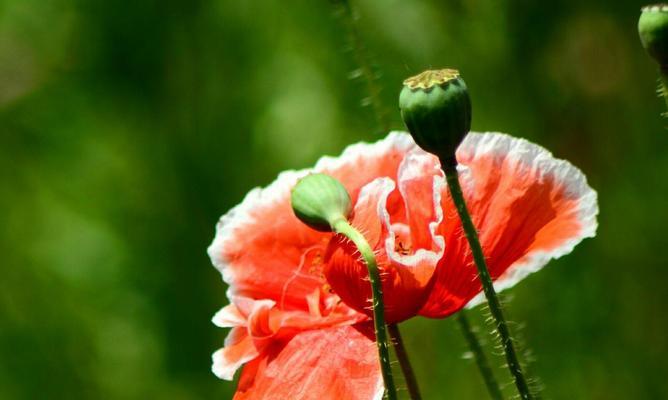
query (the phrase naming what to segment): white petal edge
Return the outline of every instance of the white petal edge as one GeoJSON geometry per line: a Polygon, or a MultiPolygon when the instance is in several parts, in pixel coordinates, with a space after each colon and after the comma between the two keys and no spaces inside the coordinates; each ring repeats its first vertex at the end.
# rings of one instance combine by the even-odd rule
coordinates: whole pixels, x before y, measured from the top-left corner
{"type": "Polygon", "coordinates": [[[241,203],[234,207],[221,217],[216,226],[216,234],[213,241],[207,250],[214,266],[221,272],[223,281],[230,285],[226,296],[231,300],[235,295],[233,286],[234,282],[234,272],[227,267],[231,261],[224,256],[224,248],[227,243],[234,240],[236,230],[244,225],[256,223],[250,212],[257,207],[263,207],[282,200],[288,195],[290,190],[297,182],[301,178],[307,175],[311,171],[306,170],[290,170],[282,172],[278,175],[277,179],[265,188],[256,187],[247,194],[241,203]]]}
{"type": "MultiPolygon", "coordinates": [[[[554,158],[551,152],[541,146],[520,138],[515,138],[506,134],[494,132],[479,133],[471,132],[465,138],[457,151],[472,154],[473,158],[492,153],[506,154],[509,159],[534,168],[540,172],[541,176],[552,174],[557,182],[564,183],[567,193],[575,199],[579,199],[577,207],[578,219],[582,225],[579,233],[550,251],[536,251],[529,254],[527,259],[513,264],[494,283],[494,287],[497,292],[510,288],[530,274],[542,269],[550,260],[558,258],[571,252],[577,244],[586,238],[595,237],[598,224],[596,218],[599,212],[597,200],[597,193],[588,185],[585,175],[576,167],[567,161],[554,158]]],[[[467,303],[466,308],[472,308],[484,302],[485,298],[482,292],[467,303]]],[[[466,173],[467,167],[462,164],[460,172],[466,173]]]]}
{"type": "Polygon", "coordinates": [[[212,319],[213,324],[219,327],[224,328],[229,328],[239,326],[244,326],[246,323],[246,319],[241,315],[237,312],[236,313],[232,311],[232,307],[235,307],[230,304],[222,308],[216,313],[212,319]]]}
{"type": "Polygon", "coordinates": [[[339,157],[325,156],[321,157],[317,162],[313,170],[317,171],[337,169],[347,164],[354,163],[361,156],[372,158],[386,154],[392,151],[397,151],[406,153],[418,147],[408,133],[399,131],[392,131],[384,138],[372,143],[364,142],[360,142],[350,145],[344,149],[343,153],[339,157]]]}

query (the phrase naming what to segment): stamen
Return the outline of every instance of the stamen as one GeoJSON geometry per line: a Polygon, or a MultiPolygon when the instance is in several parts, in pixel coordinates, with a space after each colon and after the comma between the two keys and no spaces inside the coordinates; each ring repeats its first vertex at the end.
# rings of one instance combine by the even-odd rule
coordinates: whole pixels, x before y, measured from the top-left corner
{"type": "Polygon", "coordinates": [[[404,243],[399,236],[400,235],[395,235],[395,246],[394,250],[396,254],[397,253],[401,255],[408,255],[412,253],[412,247],[409,243],[404,243]]]}

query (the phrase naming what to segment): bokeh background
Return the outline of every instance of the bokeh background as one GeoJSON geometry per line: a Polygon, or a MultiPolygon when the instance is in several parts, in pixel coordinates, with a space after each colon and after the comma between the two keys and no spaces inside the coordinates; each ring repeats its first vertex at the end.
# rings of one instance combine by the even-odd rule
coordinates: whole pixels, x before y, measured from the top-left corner
{"type": "MultiPolygon", "coordinates": [[[[666,232],[668,217],[668,120],[659,116],[666,106],[656,95],[656,67],[641,49],[635,28],[641,2],[557,0],[548,3],[525,0],[473,0],[443,1],[353,0],[360,35],[373,61],[385,117],[381,125],[368,105],[366,84],[360,79],[346,24],[333,1],[117,0],[1,0],[0,5],[0,389],[0,399],[228,399],[235,385],[217,380],[210,372],[210,354],[221,345],[226,332],[209,323],[214,312],[227,303],[224,284],[205,253],[219,216],[242,199],[250,188],[270,183],[281,169],[309,167],[323,154],[338,154],[349,142],[380,139],[384,126],[402,128],[396,101],[402,79],[429,67],[459,67],[469,86],[474,105],[474,130],[501,130],[539,143],[582,168],[600,195],[600,234],[512,289],[506,311],[534,359],[529,368],[542,379],[546,399],[668,399],[668,342],[666,232]]],[[[485,399],[487,394],[455,321],[416,319],[401,325],[426,399],[485,399]]],[[[483,318],[479,309],[469,315],[480,327],[483,318]]],[[[498,378],[509,384],[508,371],[498,368],[498,378]]],[[[502,365],[502,356],[491,356],[495,365],[502,365]]]]}

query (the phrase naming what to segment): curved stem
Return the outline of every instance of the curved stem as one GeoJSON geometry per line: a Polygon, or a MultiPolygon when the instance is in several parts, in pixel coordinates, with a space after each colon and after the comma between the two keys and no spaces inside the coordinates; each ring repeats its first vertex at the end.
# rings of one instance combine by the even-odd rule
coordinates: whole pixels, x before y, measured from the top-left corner
{"type": "Polygon", "coordinates": [[[450,193],[461,221],[464,232],[469,244],[477,268],[480,281],[492,315],[495,321],[495,326],[500,337],[502,346],[504,350],[508,367],[513,377],[518,391],[522,400],[529,400],[533,398],[518,359],[507,323],[502,312],[502,308],[492,282],[478,237],[476,229],[472,221],[464,199],[458,177],[455,158],[448,160],[441,160],[442,166],[445,173],[450,193]]]}
{"type": "Polygon", "coordinates": [[[354,228],[345,220],[338,220],[333,225],[334,232],[344,235],[354,243],[367,265],[371,287],[372,295],[373,316],[377,348],[379,354],[381,371],[385,385],[387,400],[397,400],[397,395],[391,369],[387,334],[385,322],[382,286],[378,268],[373,251],[362,234],[354,228]]]}
{"type": "Polygon", "coordinates": [[[485,383],[491,398],[494,400],[503,400],[503,396],[492,369],[485,355],[481,345],[466,316],[464,310],[462,310],[458,313],[457,320],[464,335],[468,343],[470,349],[474,356],[476,363],[485,383]]]}
{"type": "Polygon", "coordinates": [[[410,397],[413,400],[421,400],[421,396],[416,378],[406,351],[400,331],[397,324],[390,324],[388,327],[389,333],[393,343],[396,355],[406,382],[410,397]]]}

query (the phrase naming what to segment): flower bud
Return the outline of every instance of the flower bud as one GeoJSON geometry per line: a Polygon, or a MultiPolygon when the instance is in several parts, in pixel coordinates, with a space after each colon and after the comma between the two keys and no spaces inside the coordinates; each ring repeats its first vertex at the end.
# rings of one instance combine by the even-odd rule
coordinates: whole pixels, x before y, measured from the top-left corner
{"type": "Polygon", "coordinates": [[[318,173],[309,175],[299,180],[292,190],[291,197],[291,203],[294,213],[303,223],[316,230],[326,232],[332,231],[333,224],[339,220],[347,220],[352,210],[352,205],[350,195],[342,184],[334,178],[324,174],[318,173]]]}
{"type": "Polygon", "coordinates": [[[467,88],[458,71],[449,68],[441,70],[428,70],[421,73],[404,81],[404,86],[400,94],[399,103],[402,117],[407,128],[417,144],[426,151],[435,154],[444,162],[455,163],[455,152],[458,146],[470,129],[471,119],[471,104],[467,88]]]}
{"type": "Polygon", "coordinates": [[[642,45],[646,50],[659,64],[663,68],[668,67],[668,5],[664,4],[648,5],[642,8],[640,17],[638,23],[638,29],[642,45]]]}

